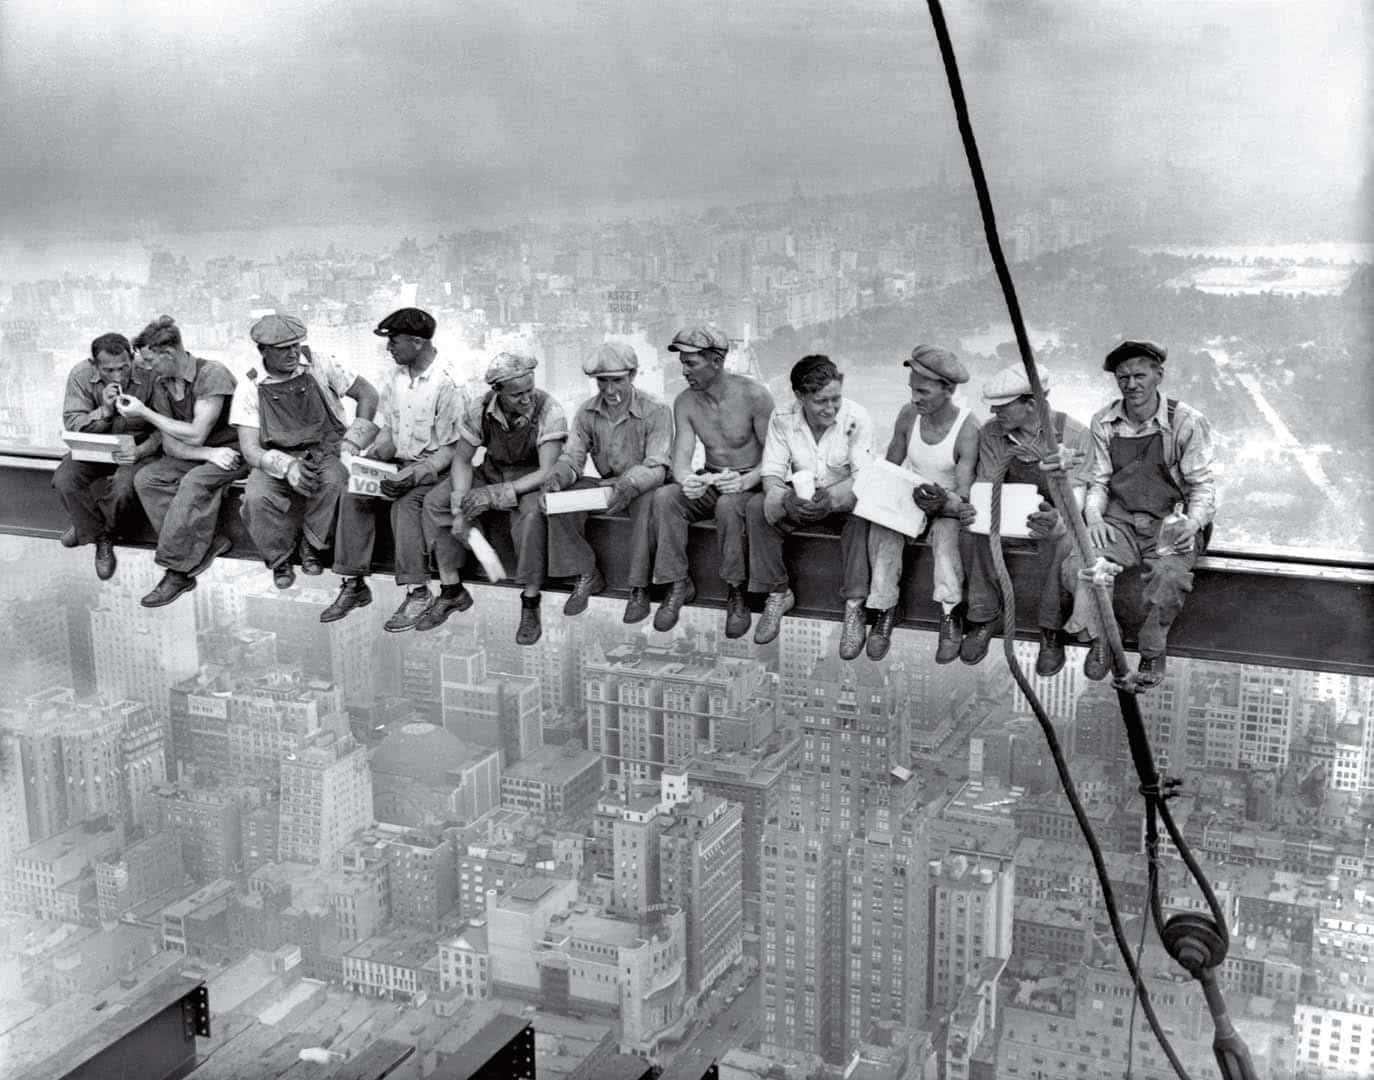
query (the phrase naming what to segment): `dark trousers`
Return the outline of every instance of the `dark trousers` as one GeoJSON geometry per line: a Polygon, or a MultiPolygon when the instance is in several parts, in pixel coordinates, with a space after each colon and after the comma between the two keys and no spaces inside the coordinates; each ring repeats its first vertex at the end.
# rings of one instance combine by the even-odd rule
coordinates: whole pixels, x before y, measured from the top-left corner
{"type": "Polygon", "coordinates": [[[250,468],[244,463],[234,470],[224,470],[209,462],[188,461],[163,454],[140,469],[135,476],[134,485],[147,517],[159,536],[155,562],[168,570],[189,573],[203,563],[215,538],[223,495],[231,483],[247,476],[250,468]]]}
{"type": "Polygon", "coordinates": [[[254,469],[247,480],[241,507],[241,517],[250,536],[267,565],[275,567],[288,561],[296,546],[297,537],[302,534],[313,549],[323,551],[332,546],[340,496],[348,487],[347,471],[335,457],[323,467],[321,488],[307,496],[295,492],[286,480],[273,478],[260,469],[254,469]]]}
{"type": "MultiPolygon", "coordinates": [[[[516,508],[509,510],[491,510],[482,514],[474,523],[490,541],[495,533],[508,532],[517,560],[513,580],[524,586],[541,587],[545,578],[548,541],[544,515],[540,503],[540,491],[520,495],[516,508]]],[[[451,510],[452,478],[446,477],[425,497],[424,518],[442,567],[460,568],[465,558],[465,545],[451,534],[455,516],[451,510]]]]}
{"type": "MultiPolygon", "coordinates": [[[[980,623],[991,622],[999,617],[1003,609],[1001,591],[992,557],[990,537],[965,530],[960,537],[961,556],[967,579],[967,617],[970,622],[980,623]]],[[[1058,630],[1064,626],[1072,597],[1062,586],[1062,564],[1072,549],[1071,536],[1066,532],[1059,536],[1035,540],[1036,571],[1039,593],[1037,624],[1041,629],[1058,630]]]]}
{"type": "Polygon", "coordinates": [[[839,533],[843,573],[841,598],[864,600],[868,595],[870,580],[868,554],[868,522],[850,513],[834,513],[817,522],[803,525],[785,516],[777,525],[769,523],[764,514],[765,494],[756,491],[749,501],[747,511],[749,572],[748,590],[752,592],[782,592],[790,586],[783,556],[784,538],[801,529],[839,533]]]}
{"type": "MultiPolygon", "coordinates": [[[[424,508],[426,498],[437,484],[419,484],[389,504],[394,543],[395,582],[402,586],[415,586],[429,583],[429,557],[433,543],[426,531],[424,508]]],[[[335,542],[334,573],[347,577],[361,577],[371,573],[376,529],[376,514],[388,506],[386,500],[345,493],[339,497],[335,542]]]]}
{"type": "MultiPolygon", "coordinates": [[[[592,574],[597,568],[595,554],[585,538],[587,513],[547,514],[548,548],[548,574],[552,579],[592,574]]],[[[632,588],[644,588],[650,586],[654,543],[654,517],[653,490],[635,497],[627,510],[631,523],[630,549],[616,552],[619,560],[629,559],[625,583],[632,588]]],[[[583,477],[567,490],[595,488],[600,486],[598,481],[583,477]]]]}
{"type": "Polygon", "coordinates": [[[62,501],[76,532],[78,544],[88,544],[103,536],[113,536],[119,533],[121,523],[136,502],[135,477],[146,461],[122,465],[75,461],[69,453],[62,460],[53,475],[52,484],[62,501]]]}
{"type": "Polygon", "coordinates": [[[717,530],[720,555],[720,579],[729,585],[744,587],[748,576],[747,537],[747,505],[754,492],[747,491],[722,495],[710,486],[700,499],[688,499],[679,484],[669,484],[654,491],[655,547],[653,580],[657,585],[683,580],[690,576],[687,554],[689,525],[713,516],[717,530]]]}

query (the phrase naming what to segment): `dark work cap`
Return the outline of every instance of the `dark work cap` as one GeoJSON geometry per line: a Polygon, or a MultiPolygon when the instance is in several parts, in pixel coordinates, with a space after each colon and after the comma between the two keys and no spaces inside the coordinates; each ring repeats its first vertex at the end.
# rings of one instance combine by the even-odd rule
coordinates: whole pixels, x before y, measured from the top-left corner
{"type": "Polygon", "coordinates": [[[708,350],[715,350],[726,354],[729,350],[729,340],[720,330],[703,325],[686,327],[676,333],[667,350],[682,353],[696,353],[708,350]]]}
{"type": "Polygon", "coordinates": [[[1143,340],[1124,340],[1107,354],[1103,366],[1104,371],[1114,373],[1119,365],[1129,359],[1141,357],[1163,363],[1167,360],[1167,348],[1160,344],[1143,340]]]}
{"type": "Polygon", "coordinates": [[[382,320],[374,331],[377,335],[387,337],[397,334],[404,334],[428,340],[433,338],[436,328],[436,322],[432,315],[418,308],[408,307],[394,311],[382,320]]]}
{"type": "Polygon", "coordinates": [[[954,354],[948,350],[934,346],[922,344],[913,348],[910,358],[904,361],[904,365],[923,376],[956,384],[966,383],[970,377],[966,369],[954,354]]]}

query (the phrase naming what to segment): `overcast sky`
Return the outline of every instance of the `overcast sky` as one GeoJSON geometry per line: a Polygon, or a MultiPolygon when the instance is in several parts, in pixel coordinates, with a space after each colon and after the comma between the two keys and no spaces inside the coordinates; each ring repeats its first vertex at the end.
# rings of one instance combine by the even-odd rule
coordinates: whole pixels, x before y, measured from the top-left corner
{"type": "MultiPolygon", "coordinates": [[[[796,178],[809,193],[920,182],[943,164],[962,170],[948,97],[924,3],[919,0],[376,0],[234,0],[0,0],[0,236],[25,239],[154,221],[164,228],[219,229],[311,222],[431,222],[635,200],[785,196],[796,178]]],[[[989,174],[1054,182],[1101,178],[1148,186],[1164,164],[1208,173],[1223,197],[1253,214],[1276,200],[1344,198],[1353,212],[1368,163],[1370,19],[1358,0],[1140,0],[1119,4],[1090,0],[946,0],[989,174]]]]}

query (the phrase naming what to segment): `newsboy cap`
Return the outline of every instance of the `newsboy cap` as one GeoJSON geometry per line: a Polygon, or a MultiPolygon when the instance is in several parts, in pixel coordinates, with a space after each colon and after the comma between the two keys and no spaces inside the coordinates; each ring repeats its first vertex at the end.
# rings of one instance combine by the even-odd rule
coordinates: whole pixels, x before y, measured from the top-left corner
{"type": "Polygon", "coordinates": [[[715,350],[726,354],[729,350],[729,342],[727,337],[717,329],[703,325],[686,327],[676,333],[667,350],[682,353],[696,353],[707,350],[715,350]]]}
{"type": "Polygon", "coordinates": [[[945,348],[922,344],[914,347],[909,358],[903,364],[923,376],[958,384],[966,383],[970,377],[966,369],[954,354],[945,348]]]}
{"type": "Polygon", "coordinates": [[[1167,347],[1147,340],[1127,340],[1123,341],[1108,353],[1103,364],[1103,370],[1114,373],[1119,365],[1129,359],[1141,357],[1161,363],[1165,363],[1167,356],[1167,347]]]}
{"type": "Polygon", "coordinates": [[[429,313],[414,307],[397,309],[380,321],[373,333],[379,336],[388,337],[399,334],[417,337],[427,340],[432,339],[436,329],[436,321],[429,313]]]}
{"type": "Polygon", "coordinates": [[[506,381],[517,378],[534,371],[537,366],[537,358],[510,352],[502,352],[492,359],[484,377],[486,382],[493,386],[506,381]]]}
{"type": "Polygon", "coordinates": [[[631,345],[619,342],[605,342],[582,361],[583,372],[590,377],[618,376],[637,371],[638,363],[637,354],[631,345]]]}
{"type": "Polygon", "coordinates": [[[301,342],[307,337],[307,330],[305,324],[297,318],[288,314],[274,313],[262,317],[254,323],[249,332],[251,340],[258,345],[282,347],[301,342]]]}
{"type": "MultiPolygon", "coordinates": [[[[1032,389],[1023,365],[1018,362],[998,371],[984,383],[981,394],[983,401],[992,406],[1007,404],[1021,397],[1032,394],[1032,389]]],[[[1048,390],[1050,383],[1049,372],[1042,366],[1036,365],[1042,387],[1048,390]]]]}

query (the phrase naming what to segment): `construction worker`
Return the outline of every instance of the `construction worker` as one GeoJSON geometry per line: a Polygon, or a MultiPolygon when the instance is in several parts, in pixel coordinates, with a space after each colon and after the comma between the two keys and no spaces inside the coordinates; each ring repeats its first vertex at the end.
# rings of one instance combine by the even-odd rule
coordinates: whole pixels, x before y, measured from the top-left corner
{"type": "MultiPolygon", "coordinates": [[[[605,515],[630,514],[631,528],[628,549],[618,553],[628,561],[626,578],[631,590],[622,621],[631,625],[649,616],[653,550],[653,492],[662,486],[672,458],[673,412],[664,402],[634,386],[639,359],[629,344],[608,342],[596,349],[583,361],[583,373],[596,380],[598,392],[576,410],[566,445],[543,486],[544,493],[601,487],[610,489],[605,515]],[[597,479],[582,474],[589,456],[597,471],[597,479]]],[[[564,607],[564,615],[578,615],[587,608],[590,596],[605,590],[605,578],[585,537],[586,513],[548,514],[548,570],[550,578],[576,577],[576,584],[564,607]]]]}
{"type": "MultiPolygon", "coordinates": [[[[1036,544],[1036,579],[1039,583],[1038,625],[1042,634],[1035,669],[1042,678],[1056,674],[1066,662],[1062,631],[1071,596],[1061,586],[1062,563],[1072,546],[1068,527],[1050,500],[1049,474],[1060,458],[1050,459],[1048,443],[1041,439],[1041,418],[1023,365],[1018,362],[996,373],[983,385],[982,396],[993,416],[980,430],[974,481],[1035,485],[1043,501],[1025,522],[1036,544]]],[[[986,656],[992,638],[1003,630],[1003,606],[989,536],[965,531],[961,538],[962,560],[967,576],[967,611],[960,658],[965,664],[977,664],[986,656]]],[[[1061,411],[1051,411],[1053,433],[1067,460],[1085,461],[1090,438],[1086,427],[1061,411]]],[[[966,526],[975,520],[972,505],[961,510],[961,519],[966,526]]],[[[1043,389],[1049,394],[1050,374],[1042,367],[1038,368],[1043,389]]],[[[1071,479],[1081,491],[1084,482],[1081,471],[1071,479]]]]}
{"type": "MultiPolygon", "coordinates": [[[[399,465],[397,473],[380,482],[381,494],[390,500],[396,584],[407,588],[407,596],[382,627],[392,633],[410,630],[429,606],[429,556],[434,540],[425,523],[424,502],[448,471],[454,453],[464,398],[463,392],[440,361],[432,340],[437,327],[433,316],[419,308],[408,307],[392,312],[379,323],[373,333],[388,339],[386,348],[395,365],[384,378],[376,417],[377,439],[358,456],[399,465]]],[[[321,623],[343,619],[351,610],[369,605],[373,599],[366,580],[372,566],[379,498],[347,493],[340,495],[333,570],[344,579],[335,601],[320,614],[321,623]]]]}
{"type": "Polygon", "coordinates": [[[58,465],[52,480],[73,524],[59,538],[65,548],[95,543],[95,570],[99,580],[110,580],[118,566],[113,541],[137,500],[134,484],[136,472],[159,452],[162,435],[143,419],[123,417],[115,407],[122,393],[145,403],[151,398],[153,382],[152,372],[134,366],[131,343],[121,333],[106,333],[92,340],[89,359],[78,362],[68,374],[63,405],[64,431],[134,436],[136,441],[132,450],[114,450],[114,464],[74,460],[69,452],[58,465]]]}
{"type": "Polygon", "coordinates": [[[165,315],[148,325],[132,342],[152,367],[155,379],[149,404],[125,393],[116,400],[116,409],[127,419],[144,419],[162,433],[161,454],[138,471],[133,483],[143,507],[158,536],[156,563],[165,569],[163,579],[139,601],[146,607],[163,607],[195,587],[197,575],[231,547],[231,540],[217,532],[222,495],[230,484],[247,476],[248,467],[236,447],[237,434],[229,422],[229,405],[238,380],[220,363],[195,357],[184,349],[181,332],[172,318],[165,315]]]}
{"type": "Polygon", "coordinates": [[[460,571],[471,526],[479,522],[484,536],[497,528],[508,529],[516,555],[514,580],[522,586],[521,613],[516,635],[517,644],[534,645],[542,635],[540,608],[542,586],[546,573],[547,531],[540,503],[543,487],[562,451],[568,435],[566,416],[557,401],[534,385],[535,358],[505,351],[492,360],[486,372],[487,394],[469,398],[459,424],[459,434],[451,475],[425,498],[425,516],[435,540],[442,591],[419,621],[416,629],[427,630],[441,625],[454,611],[465,611],[474,600],[461,583],[460,571]],[[482,464],[475,468],[472,463],[478,447],[486,449],[482,464]]]}
{"type": "Polygon", "coordinates": [[[782,618],[795,602],[783,558],[783,538],[801,528],[839,530],[843,576],[841,591],[846,606],[838,654],[851,661],[864,649],[866,631],[865,600],[869,591],[868,522],[851,513],[855,504],[854,477],[873,457],[873,424],[867,411],[843,395],[843,377],[829,357],[817,354],[802,358],[791,370],[790,381],[796,400],[792,405],[774,410],[770,419],[761,462],[762,491],[753,494],[748,505],[749,590],[769,594],[755,632],[755,643],[766,644],[778,637],[782,618]],[[788,483],[795,473],[810,473],[814,494],[806,499],[788,483]]]}
{"type": "MultiPolygon", "coordinates": [[[[1209,536],[1215,509],[1212,438],[1209,423],[1198,410],[1160,394],[1167,354],[1165,346],[1142,340],[1125,340],[1107,354],[1102,368],[1114,376],[1122,396],[1092,417],[1084,517],[1095,555],[1119,568],[1141,567],[1145,616],[1138,633],[1139,661],[1135,685],[1146,688],[1163,680],[1168,632],[1193,584],[1192,569],[1209,536]]],[[[1063,565],[1064,584],[1074,592],[1074,611],[1066,628],[1071,632],[1086,631],[1093,640],[1083,670],[1090,679],[1103,679],[1111,666],[1090,583],[1081,573],[1084,561],[1071,554],[1063,565]]]]}
{"type": "Polygon", "coordinates": [[[296,577],[290,558],[298,547],[302,572],[313,577],[324,572],[320,556],[332,547],[339,498],[349,479],[339,457],[341,450],[354,455],[371,444],[378,432],[374,419],[378,403],[378,393],[366,379],[357,377],[327,356],[315,354],[305,342],[306,325],[290,314],[268,314],[253,324],[249,333],[259,352],[263,371],[250,370],[248,379],[238,385],[229,416],[238,430],[240,450],[251,469],[240,510],[244,525],[280,589],[290,588],[296,577]],[[343,397],[357,401],[357,419],[348,427],[343,397]]]}
{"type": "MultiPolygon", "coordinates": [[[[947,664],[958,658],[963,630],[956,610],[963,602],[964,577],[959,547],[960,509],[967,503],[976,464],[979,424],[970,411],[953,404],[954,388],[968,381],[969,373],[951,351],[923,343],[915,347],[905,361],[911,400],[899,413],[885,459],[920,475],[924,482],[913,492],[917,505],[930,519],[927,534],[933,559],[933,598],[942,608],[936,662],[947,664]]],[[[875,523],[869,529],[871,588],[867,605],[880,613],[867,641],[867,656],[878,661],[889,651],[892,630],[900,616],[899,603],[904,550],[911,538],[875,523]]]]}
{"type": "Polygon", "coordinates": [[[724,370],[730,341],[718,330],[704,325],[679,330],[667,349],[679,354],[687,388],[674,401],[675,431],[671,482],[655,492],[655,584],[669,584],[669,590],[654,617],[655,630],[670,631],[677,623],[682,606],[696,595],[687,558],[689,524],[714,517],[720,553],[720,575],[727,588],[725,632],[728,638],[743,637],[752,620],[745,596],[748,575],[747,508],[749,499],[761,486],[760,463],[774,402],[766,386],[756,380],[724,370]],[[698,473],[691,467],[698,438],[705,449],[705,468],[698,473]]]}

